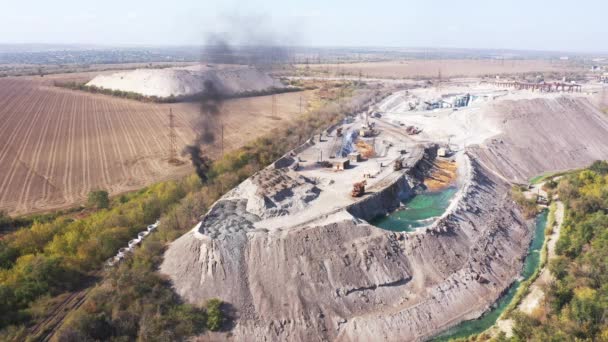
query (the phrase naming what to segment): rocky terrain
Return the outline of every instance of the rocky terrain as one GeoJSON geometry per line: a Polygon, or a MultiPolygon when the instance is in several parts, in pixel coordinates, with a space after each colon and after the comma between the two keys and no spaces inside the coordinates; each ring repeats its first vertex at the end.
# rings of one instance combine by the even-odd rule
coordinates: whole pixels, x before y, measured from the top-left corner
{"type": "Polygon", "coordinates": [[[107,75],[100,75],[91,80],[87,85],[108,89],[132,92],[148,96],[155,96],[163,98],[172,96],[177,97],[185,97],[198,94],[204,91],[204,81],[211,81],[223,95],[227,96],[266,91],[272,88],[281,88],[285,86],[279,81],[274,79],[259,69],[253,67],[234,65],[197,65],[195,66],[160,69],[139,69],[107,75]]]}
{"type": "MultiPolygon", "coordinates": [[[[169,276],[176,290],[186,301],[197,304],[216,296],[234,305],[239,316],[230,336],[218,336],[225,339],[270,341],[279,340],[312,341],[330,340],[347,341],[414,341],[425,340],[463,320],[479,317],[505,291],[520,272],[532,233],[532,222],[526,222],[510,195],[510,179],[520,180],[542,171],[583,166],[598,157],[608,157],[607,145],[606,121],[585,99],[555,97],[538,100],[501,100],[457,112],[413,115],[406,120],[417,120],[425,133],[418,138],[391,137],[411,150],[404,169],[377,178],[364,198],[347,200],[335,192],[342,179],[331,173],[315,178],[307,171],[296,171],[300,157],[283,159],[243,183],[220,200],[194,229],[171,244],[161,266],[161,272],[169,276]],[[429,173],[438,147],[427,140],[464,141],[476,132],[467,132],[466,123],[472,121],[485,138],[457,152],[459,190],[454,201],[442,217],[430,226],[408,233],[385,231],[371,225],[366,221],[399,205],[399,198],[411,195],[429,173]],[[564,142],[586,147],[582,156],[563,153],[564,142]],[[316,211],[318,216],[301,221],[304,212],[316,211]]],[[[379,129],[403,132],[386,124],[379,129]]],[[[368,166],[362,163],[355,165],[354,171],[368,166]]],[[[315,145],[305,149],[315,151],[315,145]]]]}

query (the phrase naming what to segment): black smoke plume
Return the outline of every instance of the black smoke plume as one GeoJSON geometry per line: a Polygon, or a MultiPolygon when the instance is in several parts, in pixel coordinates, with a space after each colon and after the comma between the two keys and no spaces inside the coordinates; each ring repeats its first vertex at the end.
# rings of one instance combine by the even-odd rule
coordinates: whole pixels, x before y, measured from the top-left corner
{"type": "MultiPolygon", "coordinates": [[[[215,33],[207,35],[206,43],[202,52],[201,60],[202,64],[235,64],[248,65],[262,69],[271,69],[276,64],[284,64],[289,62],[289,56],[288,49],[278,44],[279,40],[272,29],[267,29],[264,24],[268,22],[267,17],[238,17],[226,17],[228,31],[221,34],[215,33]]],[[[204,80],[203,91],[200,98],[201,106],[201,114],[195,127],[197,136],[191,145],[186,146],[183,153],[189,155],[197,174],[204,183],[208,180],[208,173],[212,160],[208,157],[209,151],[216,143],[216,138],[222,129],[221,125],[222,105],[226,96],[212,80],[204,80]]]]}
{"type": "Polygon", "coordinates": [[[219,121],[224,96],[217,88],[212,81],[206,80],[204,83],[204,90],[201,96],[201,114],[196,128],[198,132],[193,144],[186,146],[184,152],[189,154],[193,165],[199,178],[205,183],[208,179],[207,174],[211,165],[211,160],[203,153],[202,146],[210,147],[214,145],[216,133],[221,129],[219,121]]]}
{"type": "Polygon", "coordinates": [[[184,153],[190,155],[191,160],[197,174],[201,181],[205,182],[208,180],[207,173],[211,165],[211,160],[202,153],[200,146],[194,145],[187,145],[184,150],[184,153]]]}

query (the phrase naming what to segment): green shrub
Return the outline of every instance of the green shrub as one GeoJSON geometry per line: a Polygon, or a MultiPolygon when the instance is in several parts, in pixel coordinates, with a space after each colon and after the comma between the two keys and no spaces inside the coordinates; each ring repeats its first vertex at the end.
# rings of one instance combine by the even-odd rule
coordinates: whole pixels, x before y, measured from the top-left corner
{"type": "Polygon", "coordinates": [[[224,315],[221,309],[222,301],[218,299],[211,299],[206,303],[207,317],[207,328],[212,331],[217,331],[221,329],[224,323],[224,315]]]}
{"type": "Polygon", "coordinates": [[[87,201],[89,206],[98,209],[107,209],[109,206],[110,201],[109,198],[109,193],[106,191],[102,190],[99,190],[95,191],[91,191],[88,195],[88,199],[87,201]]]}

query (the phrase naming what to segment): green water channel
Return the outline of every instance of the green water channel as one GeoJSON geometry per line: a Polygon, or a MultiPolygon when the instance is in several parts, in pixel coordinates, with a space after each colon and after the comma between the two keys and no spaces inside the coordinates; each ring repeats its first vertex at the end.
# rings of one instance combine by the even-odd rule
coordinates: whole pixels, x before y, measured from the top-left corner
{"type": "Polygon", "coordinates": [[[495,324],[497,320],[511,302],[522,282],[530,278],[538,268],[540,264],[540,257],[545,237],[545,230],[548,213],[545,209],[541,214],[537,216],[534,236],[529,249],[529,253],[526,257],[520,278],[515,281],[508,290],[495,304],[490,311],[486,312],[480,319],[465,321],[454,327],[448,330],[431,341],[448,341],[451,339],[464,338],[481,333],[488,329],[495,324]]]}
{"type": "Polygon", "coordinates": [[[419,194],[408,200],[403,202],[403,207],[388,215],[379,217],[371,221],[373,225],[390,231],[409,232],[413,231],[418,228],[430,225],[434,220],[442,215],[450,204],[453,197],[457,190],[455,187],[451,187],[438,192],[427,192],[419,194]]]}

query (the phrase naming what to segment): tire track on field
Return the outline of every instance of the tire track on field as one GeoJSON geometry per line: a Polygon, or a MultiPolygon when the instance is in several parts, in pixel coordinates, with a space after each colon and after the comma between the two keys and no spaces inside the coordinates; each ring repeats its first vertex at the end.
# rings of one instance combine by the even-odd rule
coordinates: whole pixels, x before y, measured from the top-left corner
{"type": "MultiPolygon", "coordinates": [[[[39,127],[42,125],[43,132],[48,123],[49,115],[44,116],[45,111],[45,107],[41,106],[38,108],[34,107],[35,111],[34,117],[29,123],[28,130],[16,153],[16,159],[25,170],[25,177],[21,182],[20,187],[21,191],[18,198],[17,197],[16,206],[17,210],[26,210],[27,204],[22,201],[31,187],[30,181],[31,182],[34,175],[40,176],[32,163],[39,143],[42,137],[41,133],[37,135],[38,139],[36,140],[34,132],[38,132],[39,127]],[[30,156],[29,162],[26,162],[27,156],[30,156]]],[[[14,165],[11,167],[12,173],[10,177],[9,182],[6,188],[11,189],[17,169],[14,165]]],[[[48,94],[46,94],[43,104],[47,102],[48,94]]]]}
{"type": "Polygon", "coordinates": [[[0,81],[0,87],[4,88],[9,90],[0,93],[0,107],[5,107],[14,102],[18,100],[16,95],[21,94],[22,96],[28,94],[22,89],[26,89],[31,93],[31,87],[26,87],[24,83],[18,81],[12,80],[10,81],[0,81]]]}
{"type": "Polygon", "coordinates": [[[136,120],[131,110],[130,101],[124,101],[120,103],[127,113],[124,117],[126,120],[129,134],[130,140],[131,138],[136,149],[136,154],[134,157],[133,171],[138,184],[141,183],[142,174],[141,173],[142,167],[146,169],[150,169],[148,159],[152,156],[152,152],[141,134],[139,120],[136,120]]]}
{"type": "MultiPolygon", "coordinates": [[[[160,120],[157,110],[156,106],[147,105],[146,107],[142,107],[143,113],[141,114],[145,117],[144,121],[148,129],[149,134],[146,134],[146,137],[152,138],[156,144],[158,151],[163,152],[163,146],[167,146],[160,140],[159,136],[165,136],[159,133],[165,127],[161,118],[160,120]],[[158,127],[153,127],[153,124],[157,126],[158,127]]],[[[166,126],[168,131],[168,121],[166,126]]]]}
{"type": "Polygon", "coordinates": [[[96,133],[95,141],[97,146],[99,156],[100,156],[101,164],[100,171],[102,172],[103,184],[103,188],[108,187],[110,182],[107,167],[108,164],[107,159],[105,148],[103,144],[103,135],[101,129],[100,115],[101,115],[97,101],[93,101],[93,114],[95,119],[94,126],[96,133]]]}
{"type": "MultiPolygon", "coordinates": [[[[23,106],[22,102],[30,97],[15,97],[13,104],[9,109],[3,107],[3,111],[9,112],[10,116],[3,121],[2,129],[8,127],[12,128],[10,134],[6,135],[0,133],[0,137],[6,138],[1,146],[0,157],[0,166],[7,165],[11,161],[3,162],[7,157],[8,153],[12,151],[14,155],[15,151],[11,148],[14,138],[18,133],[21,127],[26,120],[29,112],[36,105],[39,98],[34,98],[34,100],[29,102],[27,100],[23,106]],[[11,126],[9,125],[13,120],[14,117],[18,121],[11,126]],[[18,110],[19,106],[24,107],[23,110],[18,110]],[[19,121],[19,114],[25,113],[26,114],[21,115],[21,119],[19,121]]],[[[9,190],[3,186],[0,189],[0,206],[8,206],[8,204],[1,199],[5,197],[9,190]]],[[[13,169],[7,168],[4,174],[0,173],[3,183],[4,183],[12,170],[13,169]]],[[[17,158],[16,154],[13,158],[17,158]]],[[[15,160],[10,164],[14,164],[15,160]]]]}
{"type": "Polygon", "coordinates": [[[15,94],[11,99],[12,101],[7,104],[8,105],[2,108],[2,113],[8,113],[9,117],[5,118],[0,126],[0,136],[6,136],[5,130],[10,126],[11,121],[19,116],[20,111],[16,110],[20,107],[19,106],[23,107],[22,103],[24,99],[29,99],[33,94],[33,89],[29,88],[25,94],[19,94],[15,93],[15,94]]]}
{"type": "MultiPolygon", "coordinates": [[[[125,160],[125,164],[129,162],[131,158],[136,158],[137,154],[136,150],[133,144],[133,142],[128,133],[126,125],[123,119],[126,114],[123,108],[123,111],[120,110],[121,107],[119,102],[114,102],[114,107],[118,109],[115,111],[117,114],[118,122],[120,126],[122,134],[122,138],[129,149],[130,153],[125,160]]],[[[128,183],[134,175],[131,169],[127,169],[128,171],[128,176],[124,180],[124,182],[128,183]]]]}
{"type": "Polygon", "coordinates": [[[80,141],[82,148],[81,152],[82,162],[81,160],[82,168],[82,184],[80,185],[79,198],[87,195],[88,189],[91,189],[89,149],[88,142],[89,135],[88,132],[87,118],[85,117],[89,115],[87,107],[91,100],[87,97],[84,101],[81,102],[80,121],[81,133],[81,137],[80,141]]]}
{"type": "MultiPolygon", "coordinates": [[[[18,162],[22,162],[23,153],[27,146],[29,142],[30,137],[33,130],[39,117],[44,110],[44,106],[38,106],[39,108],[35,110],[34,117],[29,120],[29,124],[26,129],[25,135],[18,148],[16,151],[16,155],[11,164],[10,169],[10,175],[4,179],[3,183],[0,187],[2,189],[9,189],[12,184],[14,178],[17,171],[16,165],[18,162]]],[[[50,96],[48,93],[43,96],[40,96],[39,99],[44,99],[43,101],[39,101],[35,103],[45,103],[50,96]]],[[[7,194],[10,192],[6,191],[0,199],[0,202],[5,202],[7,194]]],[[[24,117],[19,128],[15,130],[15,132],[19,130],[23,127],[23,123],[26,121],[27,115],[24,115],[24,117]]],[[[7,147],[11,146],[17,135],[13,135],[11,140],[7,145],[7,147]]],[[[2,161],[0,158],[0,164],[2,161]]]]}
{"type": "Polygon", "coordinates": [[[116,132],[112,123],[111,113],[109,105],[107,101],[102,101],[102,107],[105,108],[104,115],[104,119],[106,127],[106,131],[110,133],[113,144],[112,143],[112,148],[114,151],[115,156],[118,156],[118,160],[122,174],[122,176],[118,179],[124,179],[128,176],[125,167],[125,163],[120,146],[116,132]]]}
{"type": "Polygon", "coordinates": [[[162,168],[160,164],[164,154],[158,137],[161,135],[159,131],[162,129],[162,125],[158,128],[152,127],[152,121],[158,122],[158,118],[154,106],[148,105],[142,106],[138,104],[140,111],[134,111],[133,120],[137,121],[138,118],[143,116],[144,119],[139,121],[143,121],[148,130],[146,132],[145,128],[138,124],[136,128],[140,136],[143,140],[144,146],[148,147],[148,154],[151,158],[146,158],[146,162],[149,164],[150,168],[156,170],[157,172],[161,172],[162,168]],[[148,143],[149,139],[155,142],[158,149],[156,150],[148,143]]]}
{"type": "MultiPolygon", "coordinates": [[[[0,82],[0,87],[8,88],[9,90],[4,92],[0,92],[0,108],[4,108],[17,100],[17,96],[15,95],[20,92],[22,87],[18,87],[12,86],[13,84],[18,82],[0,82]],[[8,84],[3,84],[6,83],[8,84]]],[[[7,111],[3,110],[0,114],[4,113],[7,111]]]]}
{"type": "Polygon", "coordinates": [[[65,165],[65,168],[63,184],[65,189],[64,198],[67,202],[73,202],[73,195],[71,183],[73,165],[74,145],[73,147],[74,135],[75,120],[76,110],[76,99],[74,99],[71,104],[72,110],[69,112],[70,116],[68,126],[67,141],[65,146],[67,147],[67,161],[65,165]]]}
{"type": "MultiPolygon", "coordinates": [[[[55,114],[55,128],[53,132],[49,154],[49,158],[47,160],[47,165],[45,171],[46,174],[48,174],[50,179],[54,178],[57,161],[57,150],[59,134],[63,125],[63,117],[65,113],[64,110],[68,102],[68,98],[65,94],[61,94],[61,101],[60,105],[58,109],[58,118],[55,114]]],[[[43,203],[46,203],[50,201],[51,194],[48,190],[46,182],[43,186],[43,203]]],[[[56,191],[60,191],[59,187],[56,191]]]]}
{"type": "MultiPolygon", "coordinates": [[[[25,113],[21,117],[19,121],[12,127],[11,126],[11,131],[5,143],[2,147],[2,151],[0,151],[0,165],[3,165],[5,159],[10,148],[12,144],[25,122],[29,119],[28,115],[33,109],[37,104],[41,102],[42,98],[39,96],[32,101],[26,104],[24,109],[20,111],[14,110],[14,113],[25,113]]],[[[22,102],[27,98],[23,97],[20,102],[22,102]]],[[[8,126],[9,119],[5,122],[8,126]]],[[[2,190],[5,187],[1,187],[2,190]]],[[[15,115],[18,116],[18,114],[15,115]]]]}
{"type": "MultiPolygon", "coordinates": [[[[136,120],[135,116],[132,111],[129,103],[125,103],[124,105],[130,113],[126,116],[130,123],[132,129],[130,131],[135,133],[136,146],[141,146],[141,150],[144,157],[149,157],[154,155],[152,151],[147,143],[145,138],[141,131],[141,125],[137,122],[141,120],[136,120]],[[137,140],[138,140],[140,144],[137,144],[137,140]]],[[[142,157],[142,154],[137,155],[142,157]]],[[[140,121],[146,121],[145,119],[140,121]]]]}
{"type": "Polygon", "coordinates": [[[181,121],[181,126],[182,126],[186,129],[188,129],[193,132],[195,131],[194,127],[191,125],[189,120],[187,119],[185,114],[181,111],[176,111],[176,134],[179,140],[181,140],[182,146],[186,146],[190,143],[190,139],[186,138],[183,133],[181,135],[178,128],[179,127],[180,127],[179,121],[181,121]]]}
{"type": "Polygon", "coordinates": [[[53,96],[52,101],[49,105],[44,107],[51,109],[49,111],[45,111],[42,120],[43,124],[42,128],[42,132],[37,132],[38,138],[33,149],[33,152],[30,158],[29,166],[25,181],[23,183],[25,188],[22,192],[19,198],[19,205],[22,206],[22,209],[26,209],[29,204],[30,193],[33,181],[35,180],[34,175],[41,177],[44,181],[42,185],[44,187],[49,181],[46,175],[39,172],[40,157],[43,144],[43,141],[47,141],[46,137],[53,111],[59,100],[58,96],[53,96]]]}

